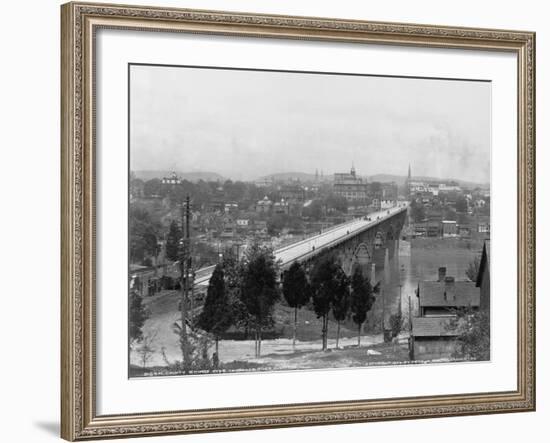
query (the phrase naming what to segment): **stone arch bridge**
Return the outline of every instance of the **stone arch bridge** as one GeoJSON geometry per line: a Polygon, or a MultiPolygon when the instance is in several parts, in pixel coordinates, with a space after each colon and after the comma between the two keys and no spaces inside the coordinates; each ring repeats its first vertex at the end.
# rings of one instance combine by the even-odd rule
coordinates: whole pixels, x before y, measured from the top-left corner
{"type": "MultiPolygon", "coordinates": [[[[307,266],[323,255],[330,252],[336,253],[345,272],[350,275],[355,265],[365,265],[375,262],[375,257],[381,253],[383,258],[386,249],[391,260],[397,250],[401,231],[405,222],[409,203],[399,202],[396,206],[373,213],[366,216],[333,227],[305,239],[278,249],[274,251],[276,259],[280,260],[282,271],[288,269],[293,263],[297,261],[307,266]]],[[[214,265],[197,271],[195,281],[195,288],[199,290],[207,288],[214,265]]]]}

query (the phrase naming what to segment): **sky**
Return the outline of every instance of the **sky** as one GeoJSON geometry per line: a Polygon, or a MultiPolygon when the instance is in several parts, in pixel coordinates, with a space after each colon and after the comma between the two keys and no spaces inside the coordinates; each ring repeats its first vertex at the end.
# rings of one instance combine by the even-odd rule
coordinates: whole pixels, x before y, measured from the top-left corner
{"type": "Polygon", "coordinates": [[[130,166],[132,170],[171,170],[185,172],[215,172],[234,180],[250,180],[280,172],[332,173],[348,171],[353,163],[359,175],[389,174],[406,175],[410,163],[413,176],[428,176],[486,183],[490,182],[491,86],[490,82],[472,81],[276,72],[133,65],[130,71],[130,166]]]}

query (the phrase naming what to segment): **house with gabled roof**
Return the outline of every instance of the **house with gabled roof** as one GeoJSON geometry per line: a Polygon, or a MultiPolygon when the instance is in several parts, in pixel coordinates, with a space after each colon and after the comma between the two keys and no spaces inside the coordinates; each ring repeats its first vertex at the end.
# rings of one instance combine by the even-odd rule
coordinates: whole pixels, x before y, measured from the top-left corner
{"type": "Polygon", "coordinates": [[[418,307],[417,316],[412,319],[411,342],[411,354],[415,360],[429,360],[452,359],[457,349],[457,338],[459,334],[459,323],[457,311],[463,309],[479,310],[480,304],[480,291],[475,282],[469,281],[456,281],[454,277],[446,276],[446,267],[440,267],[437,281],[420,281],[417,289],[418,307]]]}

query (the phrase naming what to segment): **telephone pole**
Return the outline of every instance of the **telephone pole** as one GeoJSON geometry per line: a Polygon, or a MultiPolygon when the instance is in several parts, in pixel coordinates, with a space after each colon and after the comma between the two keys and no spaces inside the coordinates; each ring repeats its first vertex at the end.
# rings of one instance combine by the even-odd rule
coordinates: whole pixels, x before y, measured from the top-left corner
{"type": "Polygon", "coordinates": [[[192,264],[190,234],[190,197],[187,196],[185,202],[181,209],[181,216],[182,230],[184,234],[180,256],[181,266],[181,284],[180,282],[181,292],[180,306],[181,314],[181,346],[184,370],[185,374],[189,374],[190,365],[189,346],[187,332],[187,304],[189,297],[190,283],[192,272],[192,264]]]}

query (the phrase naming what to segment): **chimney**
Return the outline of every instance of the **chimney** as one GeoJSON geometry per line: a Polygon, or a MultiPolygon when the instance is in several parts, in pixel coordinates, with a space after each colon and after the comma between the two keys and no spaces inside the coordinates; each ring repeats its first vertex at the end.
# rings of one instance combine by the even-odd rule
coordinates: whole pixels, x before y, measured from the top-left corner
{"type": "Polygon", "coordinates": [[[455,279],[451,276],[447,276],[449,277],[445,277],[444,281],[445,283],[445,291],[444,296],[445,300],[448,300],[448,291],[450,296],[451,294],[452,296],[452,301],[456,300],[456,294],[454,288],[455,279]]]}
{"type": "Polygon", "coordinates": [[[443,282],[445,280],[446,276],[446,267],[439,267],[438,272],[438,280],[439,282],[443,282]]]}

